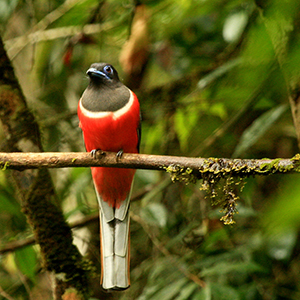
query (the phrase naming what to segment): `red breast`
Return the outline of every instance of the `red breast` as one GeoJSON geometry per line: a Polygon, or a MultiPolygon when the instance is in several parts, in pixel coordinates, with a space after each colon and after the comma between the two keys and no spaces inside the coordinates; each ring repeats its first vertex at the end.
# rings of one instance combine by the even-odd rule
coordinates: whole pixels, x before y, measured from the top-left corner
{"type": "MultiPolygon", "coordinates": [[[[80,122],[80,126],[83,132],[86,150],[89,152],[96,149],[107,151],[117,152],[121,150],[126,153],[137,153],[139,142],[140,110],[139,103],[136,95],[119,81],[118,75],[116,71],[111,65],[103,64],[93,64],[87,72],[90,77],[90,84],[83,94],[78,106],[78,115],[80,122]]],[[[119,207],[121,202],[125,200],[130,190],[135,170],[128,169],[93,167],[92,170],[93,179],[98,192],[104,200],[114,207],[119,207]]]]}

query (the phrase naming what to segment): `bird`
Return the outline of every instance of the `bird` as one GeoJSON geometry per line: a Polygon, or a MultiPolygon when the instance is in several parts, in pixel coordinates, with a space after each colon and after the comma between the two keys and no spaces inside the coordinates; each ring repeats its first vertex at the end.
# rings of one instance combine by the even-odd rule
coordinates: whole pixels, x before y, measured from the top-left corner
{"type": "MultiPolygon", "coordinates": [[[[87,71],[89,82],[78,103],[78,110],[79,126],[82,130],[86,150],[94,155],[98,150],[118,153],[115,159],[120,159],[123,153],[139,153],[139,148],[141,132],[141,120],[140,105],[136,95],[120,81],[118,73],[112,65],[107,63],[93,63],[87,71]]],[[[99,205],[100,225],[101,265],[101,276],[100,283],[105,290],[112,291],[126,290],[130,285],[130,239],[129,224],[130,218],[129,214],[130,198],[135,170],[124,168],[98,167],[91,167],[92,177],[99,205]]]]}

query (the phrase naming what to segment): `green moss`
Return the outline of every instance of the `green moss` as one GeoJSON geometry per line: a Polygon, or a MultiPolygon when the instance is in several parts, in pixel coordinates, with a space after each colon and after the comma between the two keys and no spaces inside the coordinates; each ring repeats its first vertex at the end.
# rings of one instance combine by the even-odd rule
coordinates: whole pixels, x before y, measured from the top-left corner
{"type": "Polygon", "coordinates": [[[293,170],[297,172],[300,172],[300,155],[299,153],[297,154],[292,158],[291,159],[293,162],[293,170]]]}
{"type": "Polygon", "coordinates": [[[52,202],[54,193],[48,171],[44,169],[40,169],[36,181],[31,187],[24,202],[23,211],[32,227],[36,240],[40,245],[44,268],[56,274],[63,275],[58,279],[64,283],[66,287],[73,287],[83,295],[88,295],[88,289],[87,268],[87,264],[82,258],[77,248],[72,243],[72,236],[71,231],[64,219],[62,212],[59,207],[52,202]],[[44,198],[47,194],[47,199],[44,198]]]}
{"type": "Polygon", "coordinates": [[[238,199],[237,192],[238,194],[237,186],[240,185],[242,190],[244,183],[244,179],[252,175],[268,175],[280,172],[280,173],[284,173],[292,171],[300,172],[300,154],[297,154],[290,160],[294,163],[282,163],[282,159],[278,158],[273,160],[265,159],[267,162],[258,164],[257,160],[250,160],[244,161],[240,159],[230,160],[226,159],[210,158],[206,160],[199,170],[202,176],[203,180],[202,188],[201,189],[206,191],[207,197],[211,199],[212,205],[221,205],[224,216],[220,219],[226,224],[230,224],[234,223],[233,216],[237,212],[236,207],[236,202],[238,199]]]}
{"type": "Polygon", "coordinates": [[[8,168],[10,163],[8,162],[10,161],[8,161],[4,163],[1,161],[0,163],[0,167],[2,171],[4,171],[8,168]]]}
{"type": "Polygon", "coordinates": [[[244,188],[245,182],[243,178],[239,177],[236,178],[229,175],[224,176],[224,174],[220,175],[220,173],[216,176],[209,174],[205,174],[203,178],[203,182],[200,189],[206,191],[206,198],[210,200],[213,207],[217,205],[221,207],[221,211],[223,215],[220,220],[226,225],[233,224],[235,223],[234,218],[234,214],[238,213],[237,208],[237,202],[240,197],[236,194],[244,188]]]}
{"type": "Polygon", "coordinates": [[[265,173],[269,174],[274,173],[279,170],[279,164],[281,160],[282,159],[274,159],[269,163],[261,164],[259,168],[259,173],[265,173]]]}
{"type": "Polygon", "coordinates": [[[178,165],[170,165],[167,167],[165,167],[166,172],[169,173],[173,182],[182,182],[186,184],[192,183],[196,183],[197,179],[197,178],[194,174],[194,170],[190,168],[185,168],[178,165]]]}
{"type": "Polygon", "coordinates": [[[291,160],[296,162],[300,162],[300,154],[298,153],[292,158],[291,159],[291,160]]]}
{"type": "Polygon", "coordinates": [[[29,111],[27,107],[23,107],[23,108],[16,110],[12,119],[11,119],[15,126],[14,127],[15,134],[17,135],[19,140],[21,140],[21,138],[25,138],[32,141],[35,145],[39,145],[40,143],[40,137],[38,125],[33,114],[29,111]]]}

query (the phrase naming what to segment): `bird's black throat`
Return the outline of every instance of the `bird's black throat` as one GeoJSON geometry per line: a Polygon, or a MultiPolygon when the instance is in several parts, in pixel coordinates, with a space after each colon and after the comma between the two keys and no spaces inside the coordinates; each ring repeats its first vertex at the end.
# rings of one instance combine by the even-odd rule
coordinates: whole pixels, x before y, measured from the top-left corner
{"type": "Polygon", "coordinates": [[[91,81],[89,85],[85,91],[82,96],[81,103],[83,107],[89,111],[96,112],[110,112],[108,111],[114,112],[120,109],[125,106],[128,102],[130,98],[130,93],[129,89],[120,82],[111,85],[99,82],[91,81]]]}

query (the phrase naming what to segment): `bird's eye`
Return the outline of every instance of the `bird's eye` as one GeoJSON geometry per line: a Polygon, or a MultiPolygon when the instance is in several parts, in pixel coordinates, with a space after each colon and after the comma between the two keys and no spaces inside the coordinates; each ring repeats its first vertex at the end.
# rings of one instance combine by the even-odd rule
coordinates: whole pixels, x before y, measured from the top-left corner
{"type": "Polygon", "coordinates": [[[112,70],[111,66],[108,65],[104,67],[103,70],[108,74],[113,74],[113,68],[112,70]]]}

